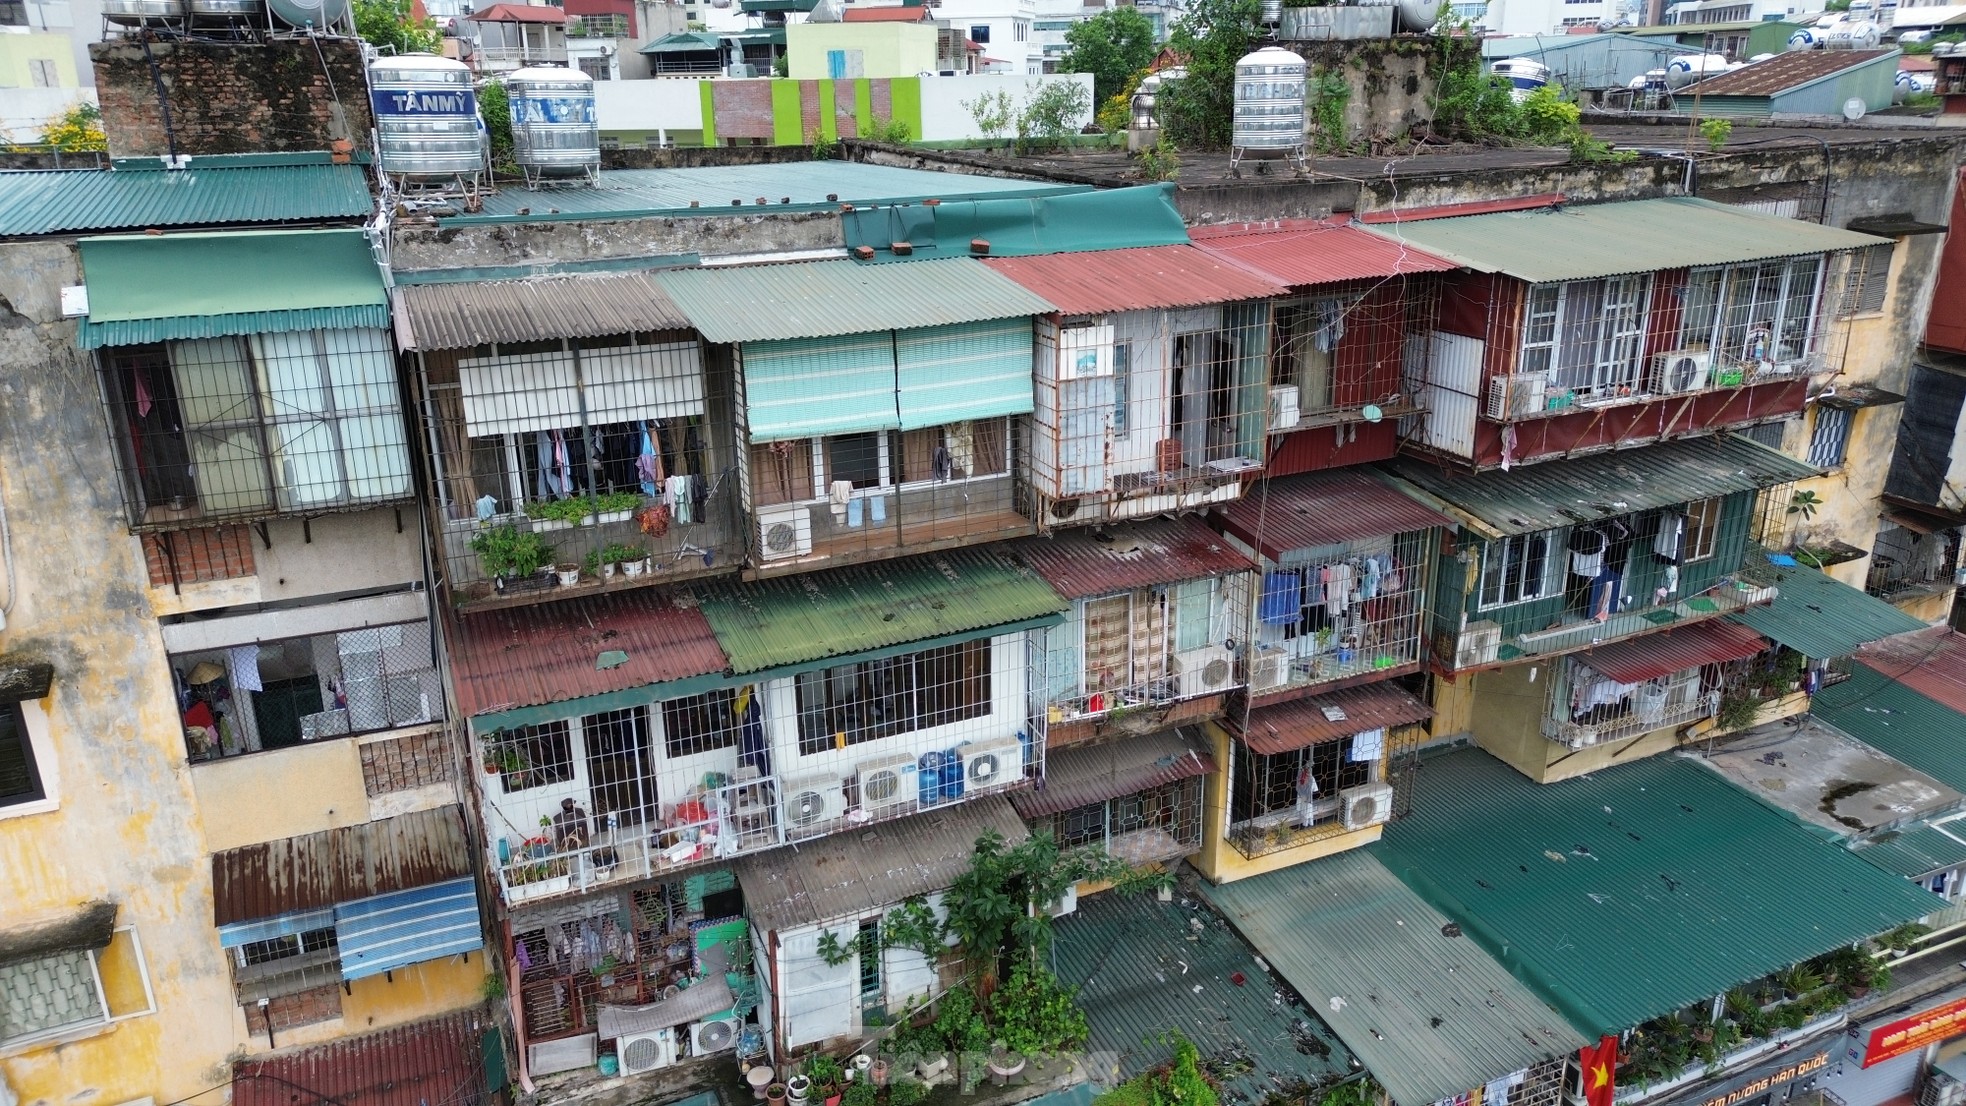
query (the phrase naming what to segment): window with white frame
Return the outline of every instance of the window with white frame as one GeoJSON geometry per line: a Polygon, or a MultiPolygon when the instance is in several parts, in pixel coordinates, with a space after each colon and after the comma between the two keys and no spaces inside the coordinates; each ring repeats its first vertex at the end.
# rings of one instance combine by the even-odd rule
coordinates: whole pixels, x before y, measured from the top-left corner
{"type": "Polygon", "coordinates": [[[1806,461],[1811,465],[1820,468],[1837,468],[1844,463],[1854,412],[1850,409],[1817,404],[1814,409],[1811,438],[1806,461]]]}
{"type": "Polygon", "coordinates": [[[0,963],[0,1047],[16,1046],[54,1038],[154,1012],[156,1008],[142,946],[134,927],[118,926],[103,949],[61,950],[0,963]]]}
{"type": "Polygon", "coordinates": [[[1720,529],[1722,496],[1691,502],[1686,507],[1686,527],[1683,559],[1687,562],[1703,560],[1712,557],[1715,553],[1720,529]]]}
{"type": "Polygon", "coordinates": [[[991,641],[986,638],[906,654],[801,673],[795,677],[801,755],[809,755],[904,733],[986,716],[991,712],[991,641]]]}
{"type": "Polygon", "coordinates": [[[754,444],[750,451],[750,477],[754,504],[760,506],[824,499],[832,494],[835,481],[849,483],[853,491],[999,476],[1009,473],[1010,419],[992,418],[900,431],[879,431],[754,444]]]}
{"type": "Polygon", "coordinates": [[[1814,255],[1792,259],[1693,269],[1689,273],[1683,296],[1679,348],[1712,350],[1717,364],[1788,364],[1806,359],[1814,350],[1817,339],[1817,317],[1823,258],[1814,255]]]}
{"type": "Polygon", "coordinates": [[[1489,542],[1484,548],[1480,600],[1482,609],[1533,601],[1558,593],[1561,587],[1563,529],[1508,537],[1489,542]]]}
{"type": "Polygon", "coordinates": [[[1525,374],[1544,374],[1551,389],[1581,395],[1621,395],[1640,388],[1645,325],[1649,309],[1653,282],[1650,274],[1619,276],[1530,287],[1518,371],[1525,374]]]}

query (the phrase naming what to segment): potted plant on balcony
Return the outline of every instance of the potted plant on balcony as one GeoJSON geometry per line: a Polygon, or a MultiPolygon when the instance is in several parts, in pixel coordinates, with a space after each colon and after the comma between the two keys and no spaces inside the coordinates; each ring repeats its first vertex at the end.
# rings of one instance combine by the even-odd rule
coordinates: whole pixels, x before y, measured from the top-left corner
{"type": "Polygon", "coordinates": [[[493,578],[495,589],[502,591],[534,578],[551,561],[552,549],[539,534],[507,524],[490,528],[472,536],[470,548],[479,555],[482,569],[487,576],[493,578]]]}
{"type": "Polygon", "coordinates": [[[598,551],[594,556],[600,570],[594,574],[606,580],[620,574],[633,577],[641,575],[644,569],[647,555],[643,549],[617,542],[611,542],[598,551]]]}
{"type": "Polygon", "coordinates": [[[643,502],[643,497],[637,492],[613,492],[596,495],[591,502],[592,516],[597,524],[603,524],[629,521],[643,502]]]}
{"type": "Polygon", "coordinates": [[[537,531],[547,531],[571,528],[591,515],[591,502],[586,496],[572,496],[564,499],[537,500],[525,502],[523,509],[537,531]]]}

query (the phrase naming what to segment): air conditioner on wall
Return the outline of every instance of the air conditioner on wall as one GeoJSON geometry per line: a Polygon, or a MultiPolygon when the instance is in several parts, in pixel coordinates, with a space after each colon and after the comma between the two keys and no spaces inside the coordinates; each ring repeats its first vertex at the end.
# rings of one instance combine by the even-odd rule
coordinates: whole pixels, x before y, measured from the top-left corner
{"type": "Polygon", "coordinates": [[[1233,685],[1233,664],[1228,650],[1219,644],[1176,654],[1173,659],[1173,674],[1177,679],[1178,695],[1183,699],[1225,691],[1233,685]]]}
{"type": "Polygon", "coordinates": [[[1530,373],[1499,377],[1490,381],[1484,417],[1491,421],[1501,421],[1528,416],[1543,409],[1548,380],[1544,373],[1530,373]]]}
{"type": "Polygon", "coordinates": [[[968,793],[1007,786],[1023,778],[1023,743],[1014,736],[1006,739],[996,739],[966,744],[958,748],[964,766],[964,791],[968,793]]]}
{"type": "Polygon", "coordinates": [[[784,793],[785,814],[789,832],[795,835],[809,835],[819,831],[845,814],[846,802],[841,779],[834,775],[818,775],[787,782],[784,793]]]}
{"type": "Polygon", "coordinates": [[[1699,391],[1707,387],[1711,366],[1711,352],[1704,350],[1679,350],[1655,354],[1651,361],[1651,374],[1647,389],[1657,395],[1670,395],[1699,391]]]}
{"type": "Polygon", "coordinates": [[[861,808],[870,813],[882,812],[918,799],[919,773],[917,761],[911,753],[861,762],[857,767],[857,789],[861,808]]]}
{"type": "Polygon", "coordinates": [[[757,512],[761,541],[761,558],[768,561],[810,555],[812,547],[812,530],[811,509],[805,505],[780,505],[758,508],[757,512]]]}
{"type": "Polygon", "coordinates": [[[1293,430],[1300,419],[1300,391],[1297,385],[1277,385],[1269,390],[1269,430],[1273,432],[1293,430]]]}
{"type": "Polygon", "coordinates": [[[691,1056],[696,1057],[731,1049],[736,1046],[742,1027],[742,1022],[735,1018],[719,1018],[692,1023],[690,1027],[691,1056]]]}
{"type": "Polygon", "coordinates": [[[1074,913],[1078,904],[1078,896],[1077,885],[1065,889],[1057,898],[1051,900],[1045,904],[1045,909],[1048,916],[1054,918],[1060,917],[1074,913]]]}
{"type": "Polygon", "coordinates": [[[1351,788],[1340,793],[1343,825],[1349,830],[1357,830],[1384,823],[1390,818],[1393,795],[1391,786],[1383,783],[1374,783],[1351,788]]]}
{"type": "Polygon", "coordinates": [[[528,1045],[527,1061],[528,1071],[536,1076],[594,1067],[597,1058],[598,1034],[589,1033],[575,1037],[536,1042],[528,1045]]]}
{"type": "Polygon", "coordinates": [[[1460,669],[1495,663],[1498,658],[1502,631],[1500,624],[1490,620],[1478,620],[1467,623],[1463,628],[1456,642],[1455,668],[1460,669]]]}
{"type": "Polygon", "coordinates": [[[655,1032],[619,1037],[616,1046],[620,1074],[635,1075],[653,1071],[673,1065],[678,1061],[678,1050],[675,1030],[669,1027],[655,1032]]]}
{"type": "Polygon", "coordinates": [[[1283,687],[1289,682],[1291,658],[1288,653],[1280,651],[1270,652],[1258,652],[1252,661],[1249,682],[1249,691],[1258,693],[1283,687]]]}

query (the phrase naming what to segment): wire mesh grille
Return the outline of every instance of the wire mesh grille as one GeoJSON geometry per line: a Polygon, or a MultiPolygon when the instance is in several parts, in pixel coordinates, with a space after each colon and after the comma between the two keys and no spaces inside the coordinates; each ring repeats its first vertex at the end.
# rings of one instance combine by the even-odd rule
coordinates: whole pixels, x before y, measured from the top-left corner
{"type": "Polygon", "coordinates": [[[1266,564],[1257,611],[1249,678],[1251,694],[1260,695],[1287,688],[1303,687],[1410,667],[1422,658],[1426,592],[1432,580],[1435,546],[1431,532],[1412,532],[1300,552],[1283,565],[1266,564]]]}

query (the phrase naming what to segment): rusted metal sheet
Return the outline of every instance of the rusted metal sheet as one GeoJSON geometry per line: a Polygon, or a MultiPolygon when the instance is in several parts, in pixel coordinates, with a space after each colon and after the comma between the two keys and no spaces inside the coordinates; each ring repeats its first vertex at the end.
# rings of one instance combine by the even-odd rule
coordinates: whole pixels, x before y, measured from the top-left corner
{"type": "Polygon", "coordinates": [[[1432,709],[1398,685],[1386,680],[1252,710],[1240,732],[1241,739],[1255,753],[1269,755],[1287,752],[1372,730],[1422,722],[1432,716],[1432,709]]]}
{"type": "MultiPolygon", "coordinates": [[[[1838,50],[1792,51],[1701,81],[1698,91],[1701,95],[1756,96],[1774,95],[1836,74],[1881,57],[1890,50],[1838,50]]],[[[1683,94],[1689,98],[1694,94],[1694,89],[1688,87],[1683,94]]]]}
{"type": "Polygon", "coordinates": [[[1261,274],[1278,283],[1296,287],[1315,286],[1425,272],[1446,271],[1456,268],[1454,263],[1348,225],[1344,220],[1289,219],[1255,223],[1240,223],[1193,227],[1190,232],[1196,247],[1261,274]]]}
{"type": "Polygon", "coordinates": [[[1215,516],[1228,534],[1236,536],[1273,561],[1291,551],[1338,544],[1454,524],[1451,519],[1357,470],[1337,470],[1265,481],[1243,499],[1221,508],[1215,516]]]}
{"type": "Polygon", "coordinates": [[[1019,541],[1012,546],[1013,553],[1066,599],[1079,599],[1134,589],[1254,570],[1256,565],[1194,515],[1107,527],[1097,532],[1077,530],[1019,541]]]}
{"type": "Polygon", "coordinates": [[[467,1011],[270,1057],[238,1062],[233,1067],[232,1106],[298,1106],[303,1103],[331,1103],[342,1106],[474,1106],[487,1100],[484,1036],[491,1023],[481,1011],[467,1011]]]}
{"type": "Polygon", "coordinates": [[[326,907],[472,875],[474,867],[459,807],[445,807],[219,852],[212,857],[215,926],[326,907]]]}
{"type": "Polygon", "coordinates": [[[1956,711],[1966,715],[1966,636],[1955,631],[1939,628],[1884,639],[1863,647],[1854,657],[1858,661],[1888,678],[1956,711]]]}
{"type": "Polygon", "coordinates": [[[1635,684],[1695,667],[1754,656],[1769,647],[1767,641],[1749,628],[1722,620],[1713,620],[1600,646],[1577,656],[1576,660],[1618,683],[1635,684]]]}
{"type": "Polygon", "coordinates": [[[397,286],[393,291],[400,331],[409,350],[462,349],[490,343],[612,336],[640,332],[690,329],[689,321],[664,292],[642,273],[610,273],[497,281],[397,286]]]}
{"type": "Polygon", "coordinates": [[[531,605],[472,614],[453,621],[447,628],[455,690],[460,711],[467,717],[522,707],[537,706],[671,682],[722,671],[728,662],[707,620],[697,609],[677,607],[667,596],[646,589],[614,595],[531,605]],[[626,652],[626,661],[601,668],[603,653],[626,652]]]}
{"type": "Polygon", "coordinates": [[[1067,315],[1188,307],[1275,297],[1288,291],[1281,283],[1187,245],[1165,245],[1133,248],[1014,257],[988,257],[983,263],[1052,303],[1067,315]]]}
{"type": "Polygon", "coordinates": [[[1172,729],[1144,737],[1127,737],[1094,745],[1081,746],[1048,754],[1041,789],[1014,792],[1010,797],[1011,805],[1026,819],[1045,817],[1190,778],[1212,774],[1217,766],[1198,740],[1191,741],[1185,731],[1172,729]]]}

